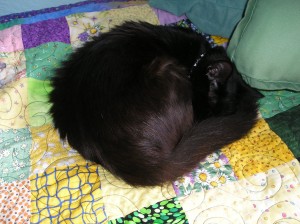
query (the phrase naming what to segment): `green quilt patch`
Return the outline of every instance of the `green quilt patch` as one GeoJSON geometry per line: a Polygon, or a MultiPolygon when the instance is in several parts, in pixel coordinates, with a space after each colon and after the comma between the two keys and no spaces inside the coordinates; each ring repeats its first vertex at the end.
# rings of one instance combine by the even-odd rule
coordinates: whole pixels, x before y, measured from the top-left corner
{"type": "Polygon", "coordinates": [[[16,129],[0,130],[0,150],[1,148],[0,155],[0,183],[8,183],[20,180],[23,180],[29,177],[30,167],[30,151],[32,143],[32,140],[30,132],[27,128],[22,129],[16,129]]]}
{"type": "Polygon", "coordinates": [[[13,20],[12,20],[8,22],[0,24],[0,30],[3,30],[11,27],[15,25],[18,25],[23,23],[24,19],[15,19],[13,20]]]}
{"type": "Polygon", "coordinates": [[[145,223],[150,223],[161,224],[165,223],[180,224],[185,224],[189,223],[184,212],[177,198],[172,198],[174,199],[165,200],[154,204],[148,207],[143,208],[130,214],[129,214],[123,218],[119,218],[114,220],[109,221],[109,224],[120,224],[125,223],[123,224],[145,223]]]}
{"type": "Polygon", "coordinates": [[[48,101],[48,96],[51,90],[50,81],[45,81],[37,80],[29,77],[28,82],[28,105],[26,109],[27,116],[27,122],[28,122],[30,126],[35,127],[41,126],[46,124],[52,121],[52,119],[49,113],[48,113],[51,105],[48,101]]]}
{"type": "Polygon", "coordinates": [[[43,44],[37,47],[28,49],[25,50],[26,63],[27,77],[34,78],[40,80],[47,80],[53,75],[54,69],[58,67],[61,61],[66,59],[71,52],[73,51],[71,46],[72,45],[58,42],[48,42],[50,43],[43,44]]]}
{"type": "Polygon", "coordinates": [[[282,113],[278,114],[272,118],[266,119],[270,127],[276,134],[280,136],[282,140],[286,143],[291,150],[297,159],[298,158],[300,157],[300,105],[296,106],[291,109],[282,113]]]}
{"type": "Polygon", "coordinates": [[[291,108],[300,104],[300,92],[298,92],[287,90],[281,90],[277,91],[260,91],[264,96],[259,102],[260,106],[259,110],[262,115],[263,118],[269,118],[275,115],[285,111],[291,108]]]}

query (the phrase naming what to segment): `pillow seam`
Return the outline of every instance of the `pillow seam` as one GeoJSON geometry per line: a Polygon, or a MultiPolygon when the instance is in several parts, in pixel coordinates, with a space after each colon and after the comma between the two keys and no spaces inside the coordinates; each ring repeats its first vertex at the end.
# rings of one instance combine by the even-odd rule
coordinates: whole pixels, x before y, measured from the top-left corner
{"type": "Polygon", "coordinates": [[[255,2],[249,18],[241,33],[238,41],[235,48],[234,49],[233,54],[232,52],[231,60],[234,61],[237,48],[239,47],[240,43],[241,42],[245,32],[246,32],[247,29],[249,24],[252,19],[254,12],[256,9],[256,7],[258,0],[255,0],[255,2]]]}

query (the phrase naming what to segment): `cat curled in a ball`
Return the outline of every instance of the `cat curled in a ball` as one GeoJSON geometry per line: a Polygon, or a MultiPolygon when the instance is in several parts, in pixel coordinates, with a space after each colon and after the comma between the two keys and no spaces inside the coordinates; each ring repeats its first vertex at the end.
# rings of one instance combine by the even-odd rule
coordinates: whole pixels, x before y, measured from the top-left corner
{"type": "Polygon", "coordinates": [[[212,48],[202,36],[190,30],[178,27],[153,25],[143,22],[125,22],[75,50],[56,72],[52,80],[53,89],[50,95],[51,108],[50,112],[53,118],[55,128],[59,131],[60,137],[64,139],[86,159],[100,164],[116,176],[134,186],[152,186],[175,180],[195,168],[199,162],[212,152],[244,136],[253,126],[257,119],[257,100],[261,97],[259,93],[244,83],[234,65],[227,56],[225,50],[221,47],[212,48]]]}

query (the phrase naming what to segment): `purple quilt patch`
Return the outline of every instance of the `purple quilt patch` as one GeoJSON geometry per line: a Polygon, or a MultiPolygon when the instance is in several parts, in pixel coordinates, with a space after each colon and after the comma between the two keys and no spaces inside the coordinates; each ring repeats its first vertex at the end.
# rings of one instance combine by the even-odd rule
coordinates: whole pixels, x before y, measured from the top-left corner
{"type": "Polygon", "coordinates": [[[26,49],[35,47],[45,43],[52,42],[57,42],[70,43],[70,37],[68,24],[65,18],[66,17],[61,17],[61,18],[43,21],[31,24],[26,24],[22,25],[22,36],[24,48],[26,49]]]}

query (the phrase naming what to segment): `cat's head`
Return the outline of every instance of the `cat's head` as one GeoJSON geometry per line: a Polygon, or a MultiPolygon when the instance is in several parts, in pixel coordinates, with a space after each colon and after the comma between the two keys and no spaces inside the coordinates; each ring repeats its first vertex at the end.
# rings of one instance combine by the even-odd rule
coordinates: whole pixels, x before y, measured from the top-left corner
{"type": "Polygon", "coordinates": [[[224,84],[229,77],[232,73],[233,69],[233,65],[230,60],[226,53],[225,49],[222,47],[214,47],[216,48],[211,48],[205,55],[203,58],[202,66],[206,76],[208,77],[209,81],[212,81],[217,83],[224,84]]]}

